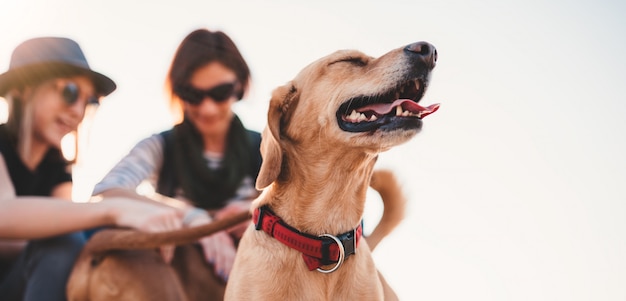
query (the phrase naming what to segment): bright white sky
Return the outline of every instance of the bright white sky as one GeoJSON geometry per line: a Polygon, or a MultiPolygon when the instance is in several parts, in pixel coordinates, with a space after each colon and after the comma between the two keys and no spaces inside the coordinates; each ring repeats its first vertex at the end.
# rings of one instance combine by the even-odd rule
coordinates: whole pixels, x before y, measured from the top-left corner
{"type": "MultiPolygon", "coordinates": [[[[626,300],[626,141],[624,133],[626,126],[626,4],[608,1],[483,1],[480,5],[461,0],[431,1],[184,1],[86,1],[4,0],[0,5],[0,71],[6,71],[13,48],[27,38],[44,35],[59,35],[73,38],[81,44],[93,68],[115,79],[120,88],[103,102],[90,125],[91,135],[83,153],[85,161],[76,168],[77,198],[84,198],[102,175],[142,137],[170,127],[162,86],[171,57],[184,35],[199,27],[224,30],[236,41],[253,70],[253,92],[235,108],[247,126],[261,131],[271,89],[288,81],[306,64],[337,49],[356,48],[374,56],[415,41],[426,40],[438,47],[439,61],[424,103],[441,102],[441,110],[425,119],[424,131],[414,140],[381,155],[380,166],[396,169],[409,197],[409,213],[402,225],[374,252],[376,262],[403,300],[626,300]]],[[[371,226],[379,210],[375,195],[367,212],[371,226]]]]}

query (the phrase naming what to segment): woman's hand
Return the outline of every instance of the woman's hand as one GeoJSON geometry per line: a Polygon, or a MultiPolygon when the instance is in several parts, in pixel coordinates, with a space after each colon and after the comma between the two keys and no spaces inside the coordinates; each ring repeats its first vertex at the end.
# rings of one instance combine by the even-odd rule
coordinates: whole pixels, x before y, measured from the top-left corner
{"type": "MultiPolygon", "coordinates": [[[[223,208],[217,211],[214,215],[216,219],[221,219],[225,218],[229,216],[235,215],[245,211],[250,211],[251,201],[247,200],[241,200],[239,201],[233,201],[229,203],[223,208]]],[[[244,231],[249,225],[249,221],[245,221],[226,230],[230,235],[238,240],[242,237],[244,231]]]]}
{"type": "MultiPolygon", "coordinates": [[[[182,220],[183,214],[183,210],[150,201],[136,200],[131,198],[119,197],[107,197],[99,203],[103,205],[108,206],[112,216],[113,222],[116,226],[129,227],[142,231],[151,232],[163,232],[181,229],[183,225],[182,220]]],[[[173,257],[175,246],[169,245],[160,247],[161,254],[164,260],[169,263],[173,257]]]]}

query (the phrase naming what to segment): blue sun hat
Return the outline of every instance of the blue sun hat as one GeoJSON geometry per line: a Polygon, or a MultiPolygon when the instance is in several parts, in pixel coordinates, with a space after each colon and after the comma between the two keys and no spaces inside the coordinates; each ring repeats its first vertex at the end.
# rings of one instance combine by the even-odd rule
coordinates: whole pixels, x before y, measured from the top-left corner
{"type": "Polygon", "coordinates": [[[40,37],[27,40],[22,43],[15,48],[12,54],[9,69],[4,73],[0,74],[0,95],[5,95],[11,88],[19,88],[32,83],[36,83],[50,78],[61,77],[66,77],[78,75],[86,75],[91,79],[98,93],[102,96],[106,96],[115,90],[116,86],[115,82],[108,77],[91,69],[80,46],[74,41],[68,38],[56,37],[40,37]]]}

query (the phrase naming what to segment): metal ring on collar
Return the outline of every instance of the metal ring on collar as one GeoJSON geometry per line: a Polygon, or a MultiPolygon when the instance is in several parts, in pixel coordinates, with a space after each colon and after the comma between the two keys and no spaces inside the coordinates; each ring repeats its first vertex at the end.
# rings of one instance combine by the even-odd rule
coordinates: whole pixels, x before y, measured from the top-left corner
{"type": "Polygon", "coordinates": [[[338,261],[334,267],[330,269],[326,270],[317,267],[317,271],[323,273],[331,273],[337,270],[342,264],[345,258],[345,249],[341,241],[335,236],[328,234],[321,234],[323,235],[319,235],[319,237],[328,237],[334,240],[337,244],[339,248],[339,257],[338,261]]]}

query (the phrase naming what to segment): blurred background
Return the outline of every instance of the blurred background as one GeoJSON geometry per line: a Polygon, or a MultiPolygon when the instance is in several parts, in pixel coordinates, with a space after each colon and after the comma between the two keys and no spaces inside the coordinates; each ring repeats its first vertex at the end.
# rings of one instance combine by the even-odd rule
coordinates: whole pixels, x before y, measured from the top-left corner
{"type": "MultiPolygon", "coordinates": [[[[192,30],[203,27],[224,31],[234,39],[253,70],[253,89],[235,108],[246,126],[259,131],[265,126],[266,110],[271,90],[291,79],[306,64],[335,50],[352,48],[377,57],[391,49],[422,40],[435,44],[440,57],[423,104],[442,103],[439,111],[425,119],[423,130],[414,140],[380,155],[378,166],[395,169],[409,199],[407,219],[373,252],[377,265],[402,300],[626,300],[626,58],[626,2],[604,0],[556,1],[368,1],[299,1],[277,0],[255,1],[157,1],[3,0],[0,4],[0,72],[7,70],[12,49],[25,39],[38,36],[66,36],[79,41],[92,67],[116,80],[119,89],[104,100],[82,129],[90,135],[81,143],[81,157],[75,169],[76,201],[86,200],[94,184],[141,138],[172,126],[163,91],[165,74],[178,43],[192,30]]],[[[365,217],[366,232],[373,225],[383,206],[372,192],[365,217]]],[[[0,119],[6,117],[6,104],[0,100],[0,119]]]]}

